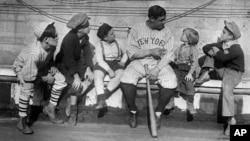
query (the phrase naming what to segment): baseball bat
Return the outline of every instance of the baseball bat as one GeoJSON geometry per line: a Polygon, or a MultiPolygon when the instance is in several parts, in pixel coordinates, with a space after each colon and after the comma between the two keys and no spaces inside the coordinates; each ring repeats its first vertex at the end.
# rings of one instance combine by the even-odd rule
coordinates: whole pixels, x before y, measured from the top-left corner
{"type": "Polygon", "coordinates": [[[149,113],[150,123],[150,128],[152,137],[156,138],[157,136],[157,130],[156,125],[155,114],[153,105],[151,91],[150,84],[148,76],[149,76],[149,71],[148,66],[146,63],[144,66],[146,74],[146,79],[147,89],[148,105],[149,111],[148,109],[149,113]]]}

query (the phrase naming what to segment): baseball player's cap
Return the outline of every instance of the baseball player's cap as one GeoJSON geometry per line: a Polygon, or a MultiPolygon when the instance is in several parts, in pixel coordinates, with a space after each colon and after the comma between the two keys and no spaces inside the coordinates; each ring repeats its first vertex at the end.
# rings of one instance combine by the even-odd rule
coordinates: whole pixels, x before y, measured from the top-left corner
{"type": "Polygon", "coordinates": [[[89,24],[88,20],[91,19],[87,16],[88,15],[83,13],[79,13],[75,15],[68,21],[67,26],[68,28],[75,29],[81,26],[82,27],[88,27],[89,25],[89,24]]]}
{"type": "Polygon", "coordinates": [[[40,23],[37,27],[34,28],[34,33],[37,39],[39,39],[42,35],[45,30],[48,26],[49,25],[54,24],[54,22],[44,22],[40,23]]]}
{"type": "Polygon", "coordinates": [[[241,34],[239,28],[234,21],[230,22],[229,22],[225,20],[224,23],[228,30],[230,30],[230,33],[231,31],[235,39],[239,39],[241,36],[241,34]]]}

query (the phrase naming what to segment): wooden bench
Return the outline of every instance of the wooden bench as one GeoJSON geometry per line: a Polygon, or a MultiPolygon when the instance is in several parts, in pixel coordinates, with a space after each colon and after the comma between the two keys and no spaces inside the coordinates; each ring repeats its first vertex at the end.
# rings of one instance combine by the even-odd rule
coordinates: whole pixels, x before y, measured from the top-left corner
{"type": "MultiPolygon", "coordinates": [[[[196,94],[197,95],[199,95],[199,97],[204,97],[207,95],[211,95],[206,99],[211,99],[211,97],[218,97],[221,92],[221,81],[217,80],[211,80],[207,82],[206,82],[201,85],[197,86],[195,86],[196,94]]],[[[3,83],[12,83],[10,84],[16,83],[18,82],[15,74],[11,68],[10,66],[0,66],[0,82],[3,83]]],[[[241,99],[246,100],[245,103],[250,103],[249,94],[250,96],[250,81],[248,80],[242,80],[238,86],[234,89],[234,94],[237,96],[247,96],[249,97],[244,97],[241,99]]],[[[138,94],[142,101],[144,99],[146,91],[146,81],[147,80],[143,79],[139,81],[137,87],[138,89],[141,94],[138,94]]],[[[157,101],[156,98],[158,96],[153,94],[158,93],[159,89],[158,85],[154,84],[151,84],[152,93],[153,95],[153,100],[154,98],[156,102],[157,101]]],[[[199,98],[199,102],[200,103],[196,104],[202,106],[202,102],[206,101],[208,100],[201,100],[201,98],[199,98]]],[[[105,77],[105,83],[108,83],[109,79],[108,77],[105,77]]],[[[213,101],[214,104],[218,103],[217,102],[217,98],[214,98],[213,101]]],[[[203,103],[203,108],[206,110],[204,107],[207,107],[208,104],[205,104],[203,103]]],[[[13,98],[13,92],[11,89],[11,98],[13,98]]],[[[116,101],[116,97],[112,99],[109,101],[116,101]]],[[[92,94],[92,98],[96,97],[95,96],[95,94],[92,94]]],[[[96,103],[92,101],[90,105],[96,103]]],[[[119,97],[121,97],[122,96],[121,91],[119,97]]],[[[95,90],[93,90],[92,93],[95,93],[95,90]]],[[[250,113],[250,109],[246,111],[249,111],[250,113]]],[[[13,89],[13,88],[14,87],[10,88],[13,89]]],[[[217,109],[213,110],[216,111],[216,110],[217,109]]]]}

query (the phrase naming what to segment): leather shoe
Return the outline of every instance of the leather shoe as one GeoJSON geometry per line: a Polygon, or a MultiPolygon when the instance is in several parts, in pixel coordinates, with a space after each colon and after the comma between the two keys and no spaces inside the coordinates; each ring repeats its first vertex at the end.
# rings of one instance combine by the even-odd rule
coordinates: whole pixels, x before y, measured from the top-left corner
{"type": "Polygon", "coordinates": [[[27,125],[27,116],[25,117],[20,117],[18,122],[16,126],[18,129],[19,130],[24,134],[33,134],[33,130],[27,125]]]}
{"type": "Polygon", "coordinates": [[[100,109],[99,108],[98,118],[100,118],[104,117],[104,116],[108,111],[108,107],[106,106],[104,107],[100,109]]]}
{"type": "Polygon", "coordinates": [[[43,109],[44,114],[48,116],[49,116],[50,121],[55,124],[62,124],[65,122],[63,120],[58,118],[58,117],[55,116],[55,111],[47,106],[46,105],[43,109]]]}
{"type": "Polygon", "coordinates": [[[163,115],[168,115],[175,109],[173,108],[169,109],[165,109],[163,113],[163,115]]]}
{"type": "Polygon", "coordinates": [[[187,116],[187,121],[189,122],[193,121],[194,117],[193,119],[193,113],[192,115],[188,109],[186,114],[187,116]]]}
{"type": "Polygon", "coordinates": [[[205,82],[210,80],[209,71],[205,70],[207,71],[202,72],[202,73],[198,79],[197,78],[196,83],[201,84],[205,82]]]}

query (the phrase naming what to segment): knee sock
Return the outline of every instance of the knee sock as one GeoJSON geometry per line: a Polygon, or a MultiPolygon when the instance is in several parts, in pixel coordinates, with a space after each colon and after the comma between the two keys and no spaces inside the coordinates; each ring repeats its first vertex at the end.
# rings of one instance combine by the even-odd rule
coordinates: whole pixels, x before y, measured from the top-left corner
{"type": "Polygon", "coordinates": [[[174,94],[175,90],[176,89],[161,88],[160,91],[160,96],[158,102],[158,106],[156,108],[155,112],[162,112],[164,109],[166,105],[170,100],[174,94]]]}
{"type": "Polygon", "coordinates": [[[129,111],[137,111],[137,107],[135,103],[136,94],[136,90],[137,86],[133,85],[133,84],[121,83],[121,87],[126,101],[129,109],[129,111]]]}
{"type": "Polygon", "coordinates": [[[58,90],[54,88],[52,88],[51,92],[50,103],[56,106],[62,91],[63,90],[58,90]]]}
{"type": "Polygon", "coordinates": [[[26,117],[27,115],[29,103],[30,96],[26,96],[21,94],[19,98],[19,116],[22,117],[26,117]]]}

